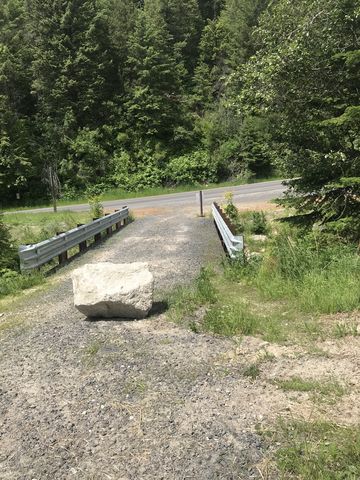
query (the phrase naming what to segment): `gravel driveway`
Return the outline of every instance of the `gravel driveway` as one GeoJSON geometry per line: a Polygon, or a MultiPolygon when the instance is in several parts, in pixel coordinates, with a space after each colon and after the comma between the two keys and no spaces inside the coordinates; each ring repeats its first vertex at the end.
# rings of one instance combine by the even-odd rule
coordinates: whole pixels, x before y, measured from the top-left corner
{"type": "Polygon", "coordinates": [[[0,411],[0,478],[4,480],[15,479],[137,479],[247,479],[260,478],[255,464],[262,458],[262,445],[253,428],[257,420],[256,402],[252,403],[256,391],[226,359],[235,346],[232,341],[205,335],[198,335],[175,326],[166,319],[166,313],[158,313],[143,321],[88,321],[73,308],[70,271],[80,264],[101,261],[125,262],[148,261],[155,276],[157,301],[161,300],[164,291],[192,279],[202,265],[223,254],[211,220],[173,215],[143,218],[137,221],[96,249],[89,252],[61,272],[52,286],[44,292],[31,295],[2,319],[15,325],[1,332],[0,411]]]}

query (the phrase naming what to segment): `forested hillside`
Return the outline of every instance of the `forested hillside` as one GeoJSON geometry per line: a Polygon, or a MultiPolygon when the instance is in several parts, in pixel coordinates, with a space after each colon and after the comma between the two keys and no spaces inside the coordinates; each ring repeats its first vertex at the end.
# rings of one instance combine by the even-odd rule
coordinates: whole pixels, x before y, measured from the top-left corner
{"type": "Polygon", "coordinates": [[[314,220],[321,218],[345,232],[359,215],[360,173],[360,6],[357,0],[173,0],[1,0],[0,10],[0,194],[4,204],[13,202],[18,193],[23,198],[43,198],[51,185],[66,199],[95,186],[100,189],[115,187],[132,190],[155,186],[214,181],[269,173],[274,167],[290,178],[300,178],[292,182],[287,201],[314,220]]]}

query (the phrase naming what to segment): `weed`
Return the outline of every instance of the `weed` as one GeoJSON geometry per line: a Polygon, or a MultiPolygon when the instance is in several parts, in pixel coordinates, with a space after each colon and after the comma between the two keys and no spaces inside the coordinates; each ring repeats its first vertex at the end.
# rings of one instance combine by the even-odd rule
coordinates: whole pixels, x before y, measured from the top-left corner
{"type": "Polygon", "coordinates": [[[30,274],[21,274],[15,271],[7,269],[0,270],[0,298],[10,294],[14,294],[26,289],[42,284],[45,280],[43,275],[39,272],[35,272],[30,274]]]}
{"type": "Polygon", "coordinates": [[[338,323],[335,327],[333,333],[336,338],[342,338],[348,336],[356,336],[359,334],[357,329],[357,325],[356,324],[352,324],[338,323]]]}
{"type": "Polygon", "coordinates": [[[146,383],[146,382],[139,380],[131,379],[125,383],[123,390],[123,393],[130,396],[131,395],[142,394],[146,391],[148,387],[146,383]]]}
{"type": "Polygon", "coordinates": [[[322,381],[307,379],[306,380],[299,377],[292,377],[294,378],[283,380],[277,380],[275,383],[281,388],[285,391],[312,392],[315,400],[323,401],[327,400],[331,402],[338,397],[343,396],[346,392],[345,388],[341,385],[334,379],[330,379],[322,381]]]}
{"type": "Polygon", "coordinates": [[[247,304],[243,303],[235,305],[223,305],[212,308],[206,313],[203,323],[204,329],[212,332],[213,333],[227,336],[238,335],[252,335],[258,333],[259,330],[260,318],[251,313],[247,304]]]}
{"type": "Polygon", "coordinates": [[[104,214],[104,209],[99,196],[94,195],[94,196],[89,197],[88,200],[90,206],[90,210],[92,218],[96,219],[101,218],[104,214]]]}
{"type": "Polygon", "coordinates": [[[254,211],[253,213],[252,211],[252,222],[250,227],[251,231],[251,233],[258,235],[264,235],[268,233],[269,229],[266,216],[264,212],[258,212],[254,211]]]}
{"type": "Polygon", "coordinates": [[[324,422],[311,423],[299,421],[288,423],[280,420],[274,440],[281,445],[276,454],[277,464],[281,478],[295,478],[305,480],[357,480],[360,476],[360,427],[344,427],[324,422]]]}
{"type": "Polygon", "coordinates": [[[91,344],[86,348],[84,353],[89,357],[93,357],[94,356],[98,353],[101,348],[101,343],[97,342],[95,342],[91,344]]]}
{"type": "Polygon", "coordinates": [[[252,363],[244,369],[243,374],[245,376],[249,377],[253,380],[255,380],[260,374],[261,372],[258,363],[252,363]]]}

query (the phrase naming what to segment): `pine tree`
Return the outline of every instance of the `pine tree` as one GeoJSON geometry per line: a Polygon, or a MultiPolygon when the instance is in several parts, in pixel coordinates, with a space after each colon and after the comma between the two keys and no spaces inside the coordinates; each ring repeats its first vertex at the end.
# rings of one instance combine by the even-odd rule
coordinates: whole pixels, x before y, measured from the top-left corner
{"type": "Polygon", "coordinates": [[[182,109],[183,93],[182,77],[184,73],[182,65],[177,63],[172,47],[173,39],[167,29],[166,23],[162,15],[160,5],[155,0],[146,0],[144,10],[140,12],[136,25],[135,31],[130,40],[128,66],[128,90],[126,106],[130,138],[138,153],[145,148],[150,148],[153,152],[157,145],[168,149],[174,148],[177,140],[182,140],[176,137],[185,122],[182,109]]]}
{"type": "Polygon", "coordinates": [[[41,138],[39,151],[47,172],[50,164],[53,172],[59,172],[64,177],[83,183],[90,182],[105,174],[106,166],[93,159],[91,177],[80,175],[83,161],[92,162],[92,158],[88,156],[83,159],[79,156],[74,155],[73,148],[78,134],[82,135],[84,129],[96,132],[107,121],[117,81],[116,70],[114,66],[107,25],[103,9],[98,6],[96,0],[69,0],[62,2],[54,2],[50,0],[29,0],[28,9],[34,37],[33,86],[37,101],[37,123],[41,138]]]}
{"type": "Polygon", "coordinates": [[[28,67],[31,57],[25,25],[25,17],[22,2],[15,0],[6,0],[0,7],[0,197],[4,200],[14,201],[17,195],[22,194],[26,189],[31,181],[31,176],[35,169],[31,159],[33,155],[31,148],[30,116],[33,110],[33,104],[30,92],[31,81],[28,67]]]}
{"type": "Polygon", "coordinates": [[[198,53],[198,47],[201,34],[202,24],[201,16],[197,0],[184,0],[180,2],[177,0],[160,0],[161,13],[165,21],[167,29],[171,35],[174,47],[174,52],[178,57],[178,62],[183,62],[188,74],[192,75],[196,65],[198,53]]]}

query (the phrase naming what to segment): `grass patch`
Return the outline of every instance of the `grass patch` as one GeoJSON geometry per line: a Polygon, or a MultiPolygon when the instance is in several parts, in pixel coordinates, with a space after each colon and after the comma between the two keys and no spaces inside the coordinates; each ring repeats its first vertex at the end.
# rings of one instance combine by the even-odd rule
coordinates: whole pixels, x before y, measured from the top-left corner
{"type": "Polygon", "coordinates": [[[228,336],[239,335],[254,335],[258,333],[262,330],[261,326],[262,320],[259,316],[254,315],[250,310],[248,304],[242,303],[232,305],[217,305],[213,308],[209,309],[205,316],[203,323],[203,328],[207,331],[217,334],[228,336]]]}
{"type": "Polygon", "coordinates": [[[343,396],[346,392],[345,388],[341,385],[334,379],[322,381],[307,379],[306,380],[299,377],[294,377],[290,379],[278,380],[275,382],[282,390],[287,391],[307,392],[311,392],[315,394],[317,399],[321,399],[323,400],[327,398],[332,399],[337,398],[343,396]]]}
{"type": "Polygon", "coordinates": [[[0,334],[8,331],[13,329],[21,324],[21,322],[19,319],[1,320],[0,318],[0,334]]]}
{"type": "Polygon", "coordinates": [[[343,338],[347,336],[354,336],[354,337],[359,335],[359,332],[356,324],[348,324],[341,322],[343,323],[337,323],[333,331],[333,334],[335,338],[343,338]]]}
{"type": "Polygon", "coordinates": [[[343,244],[333,237],[312,233],[306,233],[294,227],[289,227],[278,224],[274,227],[269,225],[270,232],[268,241],[261,243],[261,254],[253,256],[248,252],[235,260],[223,262],[223,270],[200,276],[194,286],[179,289],[169,303],[171,314],[180,319],[186,319],[185,323],[195,332],[209,332],[223,336],[248,335],[260,336],[266,341],[278,343],[296,343],[307,344],[311,341],[333,337],[340,337],[348,335],[357,335],[357,325],[338,325],[334,328],[320,321],[320,315],[342,312],[350,312],[360,307],[360,258],[354,245],[343,244]]]}
{"type": "Polygon", "coordinates": [[[178,288],[168,299],[170,319],[186,326],[196,333],[207,332],[219,335],[228,336],[257,335],[270,342],[281,343],[302,339],[311,340],[324,336],[321,324],[311,317],[300,316],[288,303],[269,301],[264,301],[259,293],[253,287],[240,284],[232,279],[228,278],[222,271],[216,271],[209,269],[204,269],[192,286],[178,288]]]}
{"type": "Polygon", "coordinates": [[[273,439],[281,445],[275,457],[280,476],[278,478],[286,479],[295,478],[301,480],[358,480],[360,476],[360,427],[343,427],[329,423],[321,422],[312,423],[304,422],[296,422],[286,423],[282,421],[278,426],[278,430],[273,439]]]}
{"type": "Polygon", "coordinates": [[[43,274],[39,272],[35,272],[30,274],[21,274],[12,270],[5,269],[5,270],[0,271],[0,298],[13,294],[17,294],[23,290],[28,289],[35,286],[43,284],[45,281],[43,274]]]}
{"type": "Polygon", "coordinates": [[[16,213],[4,215],[3,220],[9,228],[12,239],[16,245],[23,244],[31,244],[36,243],[54,236],[58,232],[66,231],[78,226],[76,224],[87,223],[93,220],[88,212],[75,212],[65,211],[54,213],[16,213]]]}
{"type": "Polygon", "coordinates": [[[190,329],[196,333],[198,333],[198,327],[195,319],[187,318],[193,314],[196,310],[202,306],[208,306],[213,304],[217,301],[216,290],[211,280],[215,275],[214,271],[210,267],[202,268],[199,275],[193,284],[189,286],[183,286],[178,288],[172,292],[167,300],[167,302],[169,309],[169,318],[176,323],[187,323],[190,329]]]}
{"type": "Polygon", "coordinates": [[[245,376],[249,377],[253,380],[254,380],[260,375],[261,371],[259,366],[258,363],[252,363],[244,369],[243,374],[245,376]]]}

